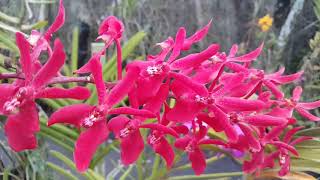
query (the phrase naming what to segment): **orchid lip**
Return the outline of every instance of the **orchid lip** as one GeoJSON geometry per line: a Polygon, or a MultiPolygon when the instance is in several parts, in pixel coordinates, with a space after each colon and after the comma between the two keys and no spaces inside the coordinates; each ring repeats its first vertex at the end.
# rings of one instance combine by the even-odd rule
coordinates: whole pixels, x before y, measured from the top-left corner
{"type": "Polygon", "coordinates": [[[5,102],[3,108],[5,113],[8,114],[15,114],[19,112],[19,108],[23,103],[27,97],[28,92],[28,88],[25,87],[21,87],[17,92],[13,97],[13,98],[5,102]]]}
{"type": "Polygon", "coordinates": [[[130,120],[125,127],[126,128],[121,129],[119,133],[119,137],[122,138],[128,137],[130,134],[134,132],[137,128],[130,120]]]}
{"type": "Polygon", "coordinates": [[[104,108],[99,106],[100,107],[97,107],[90,113],[88,117],[84,118],[82,122],[82,126],[86,128],[89,128],[93,126],[95,122],[99,121],[104,115],[104,108]]]}
{"type": "Polygon", "coordinates": [[[151,145],[158,144],[161,138],[161,136],[157,136],[154,134],[153,133],[150,137],[149,141],[151,145]]]}
{"type": "Polygon", "coordinates": [[[195,151],[195,145],[193,141],[190,141],[186,147],[185,146],[185,151],[191,153],[195,151]]]}

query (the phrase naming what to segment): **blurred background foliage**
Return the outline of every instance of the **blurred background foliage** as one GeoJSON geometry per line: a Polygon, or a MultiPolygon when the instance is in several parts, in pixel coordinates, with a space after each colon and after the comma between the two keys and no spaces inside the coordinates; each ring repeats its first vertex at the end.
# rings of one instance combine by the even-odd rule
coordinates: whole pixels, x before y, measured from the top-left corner
{"type": "MultiPolygon", "coordinates": [[[[211,0],[170,0],[166,1],[150,0],[65,0],[66,14],[66,22],[63,27],[55,36],[61,38],[65,45],[68,56],[67,64],[62,71],[63,75],[71,76],[73,71],[84,64],[90,57],[91,53],[101,48],[101,44],[95,42],[98,26],[107,15],[114,15],[120,18],[125,24],[125,33],[122,41],[123,51],[123,59],[127,62],[134,59],[143,59],[149,53],[155,53],[158,49],[153,45],[164,40],[169,36],[174,36],[180,26],[185,26],[189,35],[213,19],[213,24],[207,37],[202,42],[195,45],[191,51],[195,52],[203,49],[211,43],[221,43],[222,50],[227,52],[233,43],[240,44],[240,53],[244,53],[255,48],[264,41],[265,45],[263,53],[254,65],[270,72],[277,70],[281,66],[285,66],[287,74],[303,70],[305,74],[302,80],[295,85],[301,85],[305,88],[304,99],[308,101],[320,99],[320,29],[320,0],[211,0]]],[[[9,150],[2,133],[0,137],[0,176],[4,179],[58,179],[63,177],[67,179],[117,179],[156,179],[160,177],[165,178],[168,172],[159,157],[146,150],[135,165],[124,167],[114,158],[104,159],[111,151],[111,156],[119,156],[118,142],[110,140],[98,150],[91,164],[91,170],[83,174],[76,173],[72,158],[73,145],[79,134],[78,130],[63,125],[55,125],[50,128],[46,127],[47,116],[53,111],[63,106],[79,102],[71,100],[40,100],[39,105],[41,116],[40,148],[35,151],[28,151],[21,153],[15,153],[9,150]]],[[[54,20],[58,7],[57,0],[0,0],[0,72],[14,72],[19,54],[14,39],[14,32],[19,31],[29,34],[31,29],[42,31],[54,20]]],[[[300,158],[293,160],[293,167],[320,173],[320,156],[320,147],[319,139],[299,145],[300,158]]],[[[117,78],[115,68],[116,63],[115,48],[110,48],[104,58],[104,75],[105,81],[113,81],[117,78]]],[[[311,135],[320,138],[320,129],[315,127],[315,123],[311,123],[300,120],[300,124],[312,127],[298,135],[311,135]]],[[[177,161],[179,166],[173,168],[172,173],[190,168],[190,164],[185,164],[179,160],[180,156],[178,151],[177,161]]],[[[241,175],[241,171],[233,173],[214,173],[211,178],[241,175]]],[[[85,103],[95,104],[97,100],[94,90],[93,95],[85,103]]],[[[209,164],[224,158],[215,156],[206,160],[209,164]]],[[[69,83],[61,86],[71,87],[76,84],[69,83]]],[[[285,91],[290,94],[292,87],[287,87],[285,91]]],[[[95,86],[88,84],[89,88],[93,90],[95,86]]],[[[319,116],[320,112],[316,109],[315,113],[319,116]]]]}

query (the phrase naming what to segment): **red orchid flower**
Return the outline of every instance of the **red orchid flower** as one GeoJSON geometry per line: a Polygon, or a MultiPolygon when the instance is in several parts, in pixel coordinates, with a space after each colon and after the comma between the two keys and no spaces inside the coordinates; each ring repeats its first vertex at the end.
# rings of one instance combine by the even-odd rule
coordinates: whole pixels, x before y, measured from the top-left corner
{"type": "Polygon", "coordinates": [[[29,42],[32,48],[31,58],[33,63],[32,66],[33,71],[37,71],[41,68],[41,64],[38,58],[43,51],[48,51],[48,55],[51,56],[52,52],[51,46],[50,45],[50,41],[52,37],[52,35],[60,29],[63,25],[65,21],[65,9],[63,4],[63,0],[60,0],[58,13],[54,21],[51,25],[46,31],[43,35],[39,32],[33,29],[28,39],[29,42]]]}
{"type": "Polygon", "coordinates": [[[227,147],[228,145],[224,143],[224,142],[220,140],[210,139],[204,138],[207,133],[207,128],[201,124],[199,124],[199,129],[196,133],[195,128],[194,124],[193,126],[193,133],[187,135],[181,138],[177,139],[175,143],[175,147],[184,151],[188,154],[189,160],[191,161],[192,167],[196,175],[199,175],[203,173],[206,167],[206,165],[205,156],[203,152],[200,148],[200,145],[210,144],[217,145],[221,145],[227,147]]]}
{"type": "MultiPolygon", "coordinates": [[[[152,129],[154,134],[149,137],[149,141],[151,145],[156,146],[161,145],[157,143],[161,143],[163,145],[168,146],[167,142],[162,139],[162,135],[169,134],[175,137],[178,137],[178,134],[173,130],[163,125],[155,123],[143,124],[141,120],[136,118],[132,119],[122,116],[117,116],[111,120],[108,124],[110,130],[115,133],[116,137],[120,140],[121,144],[120,143],[121,151],[121,160],[124,165],[128,165],[135,162],[144,149],[144,142],[142,136],[140,132],[140,128],[145,128],[152,129]]],[[[156,151],[159,150],[158,152],[163,151],[163,149],[156,148],[156,151]]]]}
{"type": "Polygon", "coordinates": [[[114,40],[117,50],[117,66],[118,76],[118,80],[121,80],[122,78],[122,53],[120,41],[124,30],[124,26],[122,22],[115,17],[113,16],[109,16],[103,21],[99,28],[99,37],[96,39],[102,39],[105,43],[105,48],[108,48],[114,40]]]}
{"type": "Polygon", "coordinates": [[[310,113],[309,110],[315,109],[319,107],[320,107],[320,100],[313,102],[299,102],[299,100],[301,96],[303,90],[302,87],[298,86],[293,90],[292,98],[290,99],[284,99],[284,101],[279,103],[280,106],[283,106],[288,109],[292,112],[293,109],[297,111],[300,115],[312,121],[319,121],[320,119],[320,117],[318,117],[310,113]]]}
{"type": "Polygon", "coordinates": [[[30,45],[21,33],[16,33],[16,42],[20,51],[20,61],[22,72],[24,79],[18,79],[12,84],[1,84],[0,87],[1,94],[0,99],[0,113],[8,117],[7,122],[4,127],[6,136],[8,137],[8,141],[13,150],[18,151],[35,148],[37,144],[35,134],[40,129],[38,119],[38,114],[35,102],[35,99],[42,98],[71,98],[83,100],[90,96],[90,92],[85,88],[81,87],[77,87],[70,89],[65,89],[53,87],[46,87],[47,83],[55,76],[65,62],[65,55],[62,43],[57,39],[54,44],[54,49],[52,54],[46,64],[35,74],[32,70],[32,63],[30,55],[30,45]]]}
{"type": "Polygon", "coordinates": [[[286,175],[290,170],[290,156],[289,152],[296,156],[299,156],[298,152],[293,146],[301,142],[312,139],[312,137],[303,136],[296,139],[292,141],[293,135],[303,127],[294,128],[286,132],[283,138],[283,142],[279,140],[278,136],[282,133],[286,126],[281,126],[279,127],[275,127],[268,133],[262,138],[262,147],[261,151],[257,152],[253,152],[251,161],[245,161],[243,165],[243,170],[247,173],[251,173],[255,171],[258,173],[262,170],[268,167],[273,169],[275,159],[279,158],[279,164],[281,168],[278,175],[282,176],[286,175]],[[266,144],[270,144],[276,147],[278,149],[272,153],[266,154],[266,150],[264,150],[266,144]]]}
{"type": "Polygon", "coordinates": [[[106,120],[106,116],[109,114],[128,114],[146,117],[155,117],[150,111],[136,109],[128,107],[111,108],[116,104],[127,94],[130,89],[130,84],[133,84],[132,78],[137,72],[133,71],[129,71],[126,77],[122,80],[107,94],[105,84],[102,77],[102,66],[100,60],[101,53],[94,54],[87,64],[75,72],[82,74],[90,72],[93,76],[98,96],[98,105],[94,106],[86,104],[77,104],[64,107],[53,113],[48,121],[48,125],[50,126],[56,123],[64,123],[71,124],[77,127],[81,127],[86,129],[79,137],[76,142],[75,147],[74,158],[77,168],[81,173],[87,169],[94,154],[99,145],[105,141],[109,135],[109,131],[106,120]]]}
{"type": "MultiPolygon", "coordinates": [[[[186,32],[184,28],[180,28],[177,33],[174,44],[170,38],[160,46],[166,47],[158,55],[148,61],[135,61],[131,63],[126,67],[129,69],[132,67],[139,67],[141,72],[139,77],[137,80],[137,86],[135,89],[138,96],[138,101],[141,106],[149,99],[155,95],[158,91],[162,82],[167,78],[175,76],[174,78],[180,77],[180,79],[187,81],[186,84],[192,81],[188,76],[174,72],[172,66],[176,61],[181,61],[176,59],[180,54],[182,50],[185,40],[186,32]],[[166,62],[164,58],[165,58],[171,49],[172,51],[166,62]]],[[[190,66],[197,66],[215,54],[219,49],[219,45],[215,44],[212,44],[205,50],[199,53],[192,54],[186,57],[182,61],[187,61],[187,64],[190,64],[190,66]]],[[[201,37],[205,35],[202,34],[201,37]]]]}

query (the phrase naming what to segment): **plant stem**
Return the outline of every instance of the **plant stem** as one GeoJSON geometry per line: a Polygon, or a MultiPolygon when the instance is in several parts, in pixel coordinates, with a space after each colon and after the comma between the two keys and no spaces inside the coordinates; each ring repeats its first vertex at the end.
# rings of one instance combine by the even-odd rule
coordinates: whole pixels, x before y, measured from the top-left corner
{"type": "Polygon", "coordinates": [[[67,171],[64,169],[50,162],[48,162],[46,163],[48,167],[60,174],[71,180],[77,180],[78,178],[70,173],[71,172],[67,171]]]}
{"type": "MultiPolygon", "coordinates": [[[[81,82],[86,83],[94,83],[94,81],[90,76],[76,77],[59,76],[51,79],[48,84],[54,84],[71,83],[81,82]]],[[[12,73],[0,73],[0,79],[6,79],[13,78],[20,79],[24,79],[24,77],[22,74],[12,73]]],[[[105,82],[106,87],[109,89],[115,86],[116,84],[116,82],[105,82]]]]}
{"type": "Polygon", "coordinates": [[[199,176],[193,175],[189,175],[177,176],[171,177],[167,180],[202,180],[218,178],[229,177],[239,176],[243,175],[243,172],[228,172],[224,173],[218,173],[208,174],[204,174],[199,176]]]}
{"type": "Polygon", "coordinates": [[[151,176],[147,179],[150,180],[155,180],[157,177],[158,172],[157,174],[158,170],[159,171],[158,167],[159,169],[160,157],[159,155],[156,155],[154,159],[154,163],[153,164],[151,176]]]}

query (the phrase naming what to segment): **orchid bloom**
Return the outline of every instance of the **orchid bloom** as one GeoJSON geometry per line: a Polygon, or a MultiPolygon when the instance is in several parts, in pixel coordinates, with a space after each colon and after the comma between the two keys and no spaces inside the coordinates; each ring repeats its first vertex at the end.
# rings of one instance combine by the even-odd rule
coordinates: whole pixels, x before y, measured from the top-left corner
{"type": "Polygon", "coordinates": [[[86,129],[79,137],[76,142],[75,146],[74,159],[78,170],[82,172],[87,169],[94,154],[99,145],[105,141],[109,135],[109,131],[106,120],[106,116],[109,114],[128,114],[146,117],[154,117],[153,113],[146,110],[142,110],[126,107],[116,108],[112,109],[112,107],[122,99],[130,89],[130,84],[133,84],[132,77],[138,72],[132,71],[128,72],[126,77],[122,80],[107,94],[105,84],[102,75],[102,65],[100,61],[100,57],[102,53],[97,53],[90,59],[88,63],[78,70],[76,72],[80,74],[89,72],[93,75],[98,97],[98,105],[94,106],[86,104],[77,104],[64,107],[53,113],[48,121],[48,125],[50,126],[57,123],[64,123],[71,124],[77,127],[81,127],[86,129]]]}
{"type": "Polygon", "coordinates": [[[42,98],[70,98],[83,100],[88,98],[90,96],[90,92],[85,87],[77,87],[70,89],[66,89],[54,87],[46,87],[50,80],[55,77],[57,73],[63,65],[65,61],[65,55],[62,44],[58,38],[54,43],[54,47],[53,52],[46,64],[36,73],[32,70],[32,62],[29,42],[25,38],[21,33],[16,33],[16,42],[20,51],[20,62],[24,79],[18,79],[12,84],[1,84],[0,87],[1,92],[0,103],[0,113],[8,117],[7,122],[4,127],[5,133],[8,138],[9,145],[16,151],[21,151],[27,149],[33,149],[37,146],[35,134],[40,129],[38,119],[39,119],[35,101],[35,99],[42,98]]]}
{"type": "Polygon", "coordinates": [[[63,4],[63,0],[60,0],[58,13],[54,21],[44,34],[43,34],[33,29],[28,39],[28,41],[30,44],[33,50],[31,54],[31,58],[33,61],[33,65],[32,69],[36,72],[41,67],[41,63],[38,59],[42,51],[48,51],[49,56],[51,56],[52,52],[51,46],[50,45],[50,41],[52,37],[53,33],[57,32],[63,25],[65,20],[65,9],[63,4]]]}
{"type": "Polygon", "coordinates": [[[117,66],[118,76],[118,80],[121,80],[122,78],[122,53],[120,41],[124,30],[124,26],[122,22],[115,17],[113,16],[109,16],[103,21],[99,28],[99,38],[98,36],[97,40],[102,39],[105,43],[105,48],[108,48],[114,40],[117,50],[117,66]]]}
{"type": "Polygon", "coordinates": [[[207,128],[200,123],[198,129],[197,133],[195,130],[196,128],[194,124],[192,128],[193,132],[192,133],[185,136],[176,140],[175,144],[175,147],[184,151],[188,154],[189,160],[191,161],[192,167],[196,175],[199,175],[203,173],[206,167],[206,165],[205,156],[203,152],[200,148],[200,145],[210,144],[215,145],[221,145],[227,147],[228,145],[222,141],[220,140],[207,139],[205,136],[207,133],[207,128]]]}

